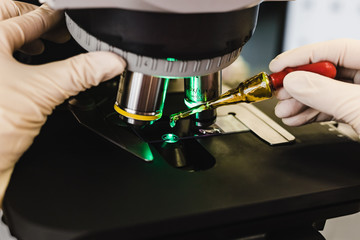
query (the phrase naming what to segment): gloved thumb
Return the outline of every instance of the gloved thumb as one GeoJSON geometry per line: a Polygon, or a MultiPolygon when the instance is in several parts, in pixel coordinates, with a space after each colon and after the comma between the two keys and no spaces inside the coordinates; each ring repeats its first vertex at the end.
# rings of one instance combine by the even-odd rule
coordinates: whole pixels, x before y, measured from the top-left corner
{"type": "Polygon", "coordinates": [[[285,77],[283,84],[285,89],[293,98],[306,105],[319,111],[332,116],[336,119],[350,124],[359,135],[360,133],[360,85],[348,83],[328,78],[314,73],[302,71],[297,71],[289,74],[285,77]]]}
{"type": "Polygon", "coordinates": [[[100,83],[121,74],[125,70],[126,63],[124,59],[114,53],[108,52],[91,52],[89,53],[81,54],[65,60],[46,64],[38,66],[39,70],[44,77],[50,81],[49,85],[53,84],[53,87],[47,86],[48,94],[55,100],[54,105],[59,104],[69,97],[76,95],[80,92],[93,86],[96,86],[100,83]]]}

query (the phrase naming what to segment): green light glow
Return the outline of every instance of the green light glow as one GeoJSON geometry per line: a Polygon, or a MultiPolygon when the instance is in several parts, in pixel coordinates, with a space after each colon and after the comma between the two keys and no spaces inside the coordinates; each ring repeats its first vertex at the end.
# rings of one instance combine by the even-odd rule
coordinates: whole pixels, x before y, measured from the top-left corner
{"type": "Polygon", "coordinates": [[[202,90],[202,84],[203,82],[200,76],[193,76],[188,78],[187,77],[188,83],[188,85],[185,90],[185,95],[188,102],[192,102],[196,104],[197,103],[198,104],[202,102],[207,101],[207,95],[206,90],[202,90]]]}
{"type": "Polygon", "coordinates": [[[169,123],[171,128],[174,128],[176,124],[176,121],[178,121],[178,118],[170,117],[170,122],[169,123]]]}
{"type": "Polygon", "coordinates": [[[139,153],[136,155],[148,162],[150,162],[154,160],[154,157],[150,148],[149,144],[145,142],[142,142],[142,143],[134,145],[132,149],[135,153],[139,153]]]}
{"type": "Polygon", "coordinates": [[[191,115],[201,112],[205,110],[212,109],[212,104],[214,104],[210,101],[209,101],[186,110],[173,114],[170,117],[170,121],[169,123],[172,128],[175,127],[176,123],[179,119],[185,118],[191,115]]]}
{"type": "Polygon", "coordinates": [[[201,81],[201,77],[199,76],[193,76],[189,78],[197,84],[200,84],[197,82],[201,81]]]}
{"type": "Polygon", "coordinates": [[[192,108],[200,104],[201,103],[195,102],[190,102],[186,99],[184,99],[184,101],[185,105],[189,108],[192,108]]]}
{"type": "Polygon", "coordinates": [[[160,111],[162,115],[163,110],[166,97],[168,86],[170,79],[171,78],[165,78],[164,83],[164,87],[162,88],[164,88],[163,92],[162,101],[160,108],[160,111]]]}
{"type": "Polygon", "coordinates": [[[167,143],[175,143],[179,141],[179,137],[174,134],[170,133],[162,135],[162,139],[167,143]]]}
{"type": "Polygon", "coordinates": [[[174,58],[167,58],[166,60],[170,62],[174,62],[178,60],[174,58]]]}
{"type": "Polygon", "coordinates": [[[152,152],[150,151],[151,152],[147,152],[145,156],[145,160],[148,162],[155,160],[154,159],[152,152]]]}

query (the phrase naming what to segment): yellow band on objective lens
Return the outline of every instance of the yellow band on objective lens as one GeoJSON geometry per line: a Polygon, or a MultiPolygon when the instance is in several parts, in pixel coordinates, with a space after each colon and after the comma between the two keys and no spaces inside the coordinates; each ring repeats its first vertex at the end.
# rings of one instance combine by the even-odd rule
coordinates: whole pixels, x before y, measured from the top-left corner
{"type": "Polygon", "coordinates": [[[144,121],[154,121],[160,119],[162,115],[162,113],[152,116],[141,115],[129,113],[123,110],[115,104],[114,107],[115,111],[124,116],[132,119],[144,121]]]}

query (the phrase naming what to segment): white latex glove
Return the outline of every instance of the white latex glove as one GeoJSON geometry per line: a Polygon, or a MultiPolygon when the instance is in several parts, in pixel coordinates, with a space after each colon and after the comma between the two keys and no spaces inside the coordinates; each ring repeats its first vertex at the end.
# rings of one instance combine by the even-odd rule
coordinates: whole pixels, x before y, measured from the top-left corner
{"type": "Polygon", "coordinates": [[[0,204],[16,162],[32,143],[34,138],[38,134],[48,115],[52,113],[54,108],[68,98],[92,86],[96,86],[102,81],[112,78],[124,71],[125,61],[118,56],[109,52],[98,52],[83,54],[61,61],[35,66],[25,65],[16,61],[11,54],[26,44],[35,52],[41,52],[43,47],[37,39],[54,27],[62,20],[62,13],[53,11],[44,5],[38,8],[31,7],[7,0],[0,0],[0,100],[0,204]],[[24,14],[18,17],[19,13],[24,14]]]}
{"type": "Polygon", "coordinates": [[[284,80],[284,87],[276,93],[279,102],[275,109],[275,114],[282,119],[285,124],[292,126],[297,126],[316,121],[324,121],[333,119],[350,124],[359,135],[360,133],[360,84],[360,53],[360,40],[340,39],[308,45],[282,53],[270,62],[269,69],[273,72],[278,72],[282,70],[286,67],[292,67],[326,60],[334,63],[338,70],[336,80],[325,77],[309,72],[299,71],[293,72],[287,75],[284,80]]]}

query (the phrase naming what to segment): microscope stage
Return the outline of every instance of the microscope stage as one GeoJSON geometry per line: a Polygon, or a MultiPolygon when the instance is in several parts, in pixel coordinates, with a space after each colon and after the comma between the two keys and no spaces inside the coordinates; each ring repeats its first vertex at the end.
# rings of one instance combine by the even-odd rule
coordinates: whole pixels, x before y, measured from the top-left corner
{"type": "MultiPolygon", "coordinates": [[[[194,139],[184,139],[181,147],[187,149],[184,156],[200,160],[183,168],[171,163],[157,150],[162,147],[162,143],[149,144],[154,161],[145,162],[81,126],[68,111],[58,109],[49,119],[32,146],[17,164],[4,200],[4,216],[14,235],[23,240],[118,239],[202,239],[206,238],[223,239],[265,234],[269,231],[280,231],[285,228],[307,225],[330,218],[357,212],[360,206],[360,179],[359,144],[328,129],[326,125],[314,124],[297,128],[283,127],[297,138],[292,143],[271,146],[251,131],[194,139]]],[[[273,119],[273,102],[263,102],[256,105],[273,119]]],[[[170,146],[167,151],[175,155],[180,152],[170,146]]],[[[166,102],[171,105],[171,98],[166,102]]]]}

